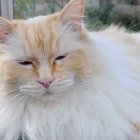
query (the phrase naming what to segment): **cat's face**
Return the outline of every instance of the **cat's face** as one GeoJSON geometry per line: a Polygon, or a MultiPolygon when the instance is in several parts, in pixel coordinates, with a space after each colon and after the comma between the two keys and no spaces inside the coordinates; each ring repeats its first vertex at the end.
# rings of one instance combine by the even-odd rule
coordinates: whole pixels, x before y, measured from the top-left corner
{"type": "Polygon", "coordinates": [[[3,21],[1,18],[1,22],[4,26],[1,27],[3,32],[1,39],[0,60],[0,67],[1,85],[6,89],[12,91],[16,90],[17,93],[26,95],[41,96],[43,97],[46,96],[58,95],[66,93],[70,90],[74,89],[74,87],[84,80],[86,76],[86,71],[87,57],[84,51],[84,47],[83,43],[85,38],[85,36],[81,23],[84,5],[82,0],[72,0],[62,11],[62,12],[47,16],[43,16],[21,21],[13,21],[8,24],[7,21],[3,21]],[[73,8],[77,8],[75,12],[73,8]]]}

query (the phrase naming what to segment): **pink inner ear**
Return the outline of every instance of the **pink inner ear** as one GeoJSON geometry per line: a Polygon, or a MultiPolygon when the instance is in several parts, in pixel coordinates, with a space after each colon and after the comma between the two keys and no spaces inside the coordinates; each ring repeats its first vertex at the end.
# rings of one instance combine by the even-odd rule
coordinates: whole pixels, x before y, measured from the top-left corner
{"type": "Polygon", "coordinates": [[[70,30],[74,31],[74,32],[82,30],[81,29],[81,25],[75,22],[70,22],[68,23],[63,23],[68,25],[67,26],[70,30]]]}
{"type": "Polygon", "coordinates": [[[81,30],[83,15],[84,17],[84,7],[85,3],[84,5],[84,0],[71,0],[64,8],[61,13],[60,15],[60,19],[64,25],[67,25],[65,26],[71,27],[72,30],[75,31],[81,30]]]}
{"type": "Polygon", "coordinates": [[[8,30],[1,27],[0,28],[0,43],[4,43],[8,35],[9,35],[9,31],[6,31],[8,30]]]}

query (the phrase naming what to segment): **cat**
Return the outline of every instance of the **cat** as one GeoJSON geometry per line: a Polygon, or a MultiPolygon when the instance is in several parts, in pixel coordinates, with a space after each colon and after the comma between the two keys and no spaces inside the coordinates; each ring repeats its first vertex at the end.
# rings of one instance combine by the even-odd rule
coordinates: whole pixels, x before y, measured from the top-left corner
{"type": "Polygon", "coordinates": [[[71,0],[60,12],[48,15],[31,18],[24,20],[7,20],[0,17],[0,140],[17,140],[20,138],[30,140],[140,140],[140,33],[133,33],[119,27],[111,26],[106,29],[96,32],[89,32],[85,27],[83,22],[84,12],[84,0],[71,0]]]}

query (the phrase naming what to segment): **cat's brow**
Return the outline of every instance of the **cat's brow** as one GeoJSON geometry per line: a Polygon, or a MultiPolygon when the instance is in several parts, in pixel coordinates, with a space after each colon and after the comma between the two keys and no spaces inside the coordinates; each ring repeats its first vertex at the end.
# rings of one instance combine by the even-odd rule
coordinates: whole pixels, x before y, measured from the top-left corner
{"type": "Polygon", "coordinates": [[[34,57],[26,57],[24,58],[19,58],[22,60],[26,60],[35,61],[37,59],[34,57]]]}

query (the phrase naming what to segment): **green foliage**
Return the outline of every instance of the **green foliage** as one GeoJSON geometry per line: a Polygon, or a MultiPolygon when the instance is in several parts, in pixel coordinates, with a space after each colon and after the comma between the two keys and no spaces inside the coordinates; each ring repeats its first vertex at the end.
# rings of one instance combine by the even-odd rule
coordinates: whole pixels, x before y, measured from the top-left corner
{"type": "Polygon", "coordinates": [[[18,19],[20,18],[24,18],[24,19],[35,16],[40,15],[44,15],[48,14],[53,13],[62,9],[63,7],[69,0],[58,0],[60,1],[56,0],[13,0],[14,4],[14,18],[18,19]]]}
{"type": "Polygon", "coordinates": [[[34,16],[34,11],[35,13],[34,8],[35,7],[34,2],[36,0],[14,0],[14,18],[26,18],[34,16]]]}
{"type": "Polygon", "coordinates": [[[140,31],[140,20],[137,18],[133,16],[127,15],[120,15],[114,14],[113,19],[112,17],[112,21],[114,24],[126,27],[128,30],[133,31],[140,31]]]}
{"type": "Polygon", "coordinates": [[[113,11],[113,6],[110,5],[109,7],[101,8],[94,7],[93,5],[88,5],[86,8],[86,16],[85,20],[87,24],[88,24],[90,29],[97,29],[97,30],[103,27],[108,26],[112,24],[126,27],[128,29],[134,31],[140,31],[140,22],[136,17],[128,15],[121,15],[118,13],[113,11]]]}
{"type": "Polygon", "coordinates": [[[126,4],[130,4],[130,0],[121,0],[120,3],[126,4]]]}
{"type": "Polygon", "coordinates": [[[99,8],[101,9],[94,7],[92,6],[94,5],[91,5],[86,7],[86,11],[85,13],[87,18],[86,19],[87,23],[90,24],[91,28],[95,27],[97,29],[101,26],[111,24],[111,19],[110,21],[111,17],[111,13],[110,15],[111,8],[99,8]]]}

